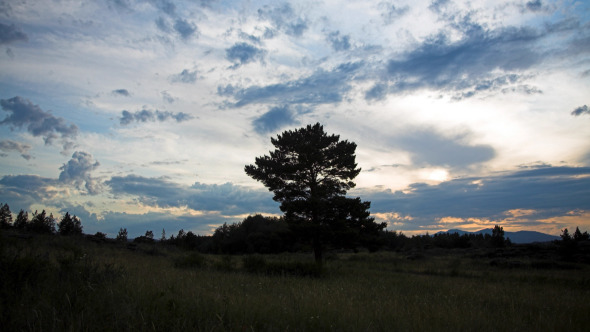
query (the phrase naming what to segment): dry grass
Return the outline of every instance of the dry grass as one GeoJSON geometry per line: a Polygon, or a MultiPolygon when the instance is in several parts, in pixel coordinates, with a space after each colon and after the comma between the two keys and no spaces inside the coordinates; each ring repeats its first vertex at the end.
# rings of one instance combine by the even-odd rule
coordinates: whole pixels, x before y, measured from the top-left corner
{"type": "MultiPolygon", "coordinates": [[[[190,253],[163,247],[139,246],[131,250],[124,245],[100,244],[57,237],[41,237],[25,240],[4,237],[2,248],[2,330],[102,330],[155,330],[240,331],[281,330],[307,331],[474,330],[546,330],[581,331],[587,329],[587,314],[590,310],[590,276],[588,266],[570,265],[571,269],[536,269],[528,265],[515,267],[491,266],[488,260],[476,259],[460,254],[428,256],[409,261],[405,255],[393,253],[335,255],[327,262],[322,277],[304,277],[285,274],[245,273],[242,257],[203,256],[192,259],[200,263],[179,265],[190,253]]],[[[307,264],[312,255],[263,256],[265,263],[287,264],[307,264]]]]}

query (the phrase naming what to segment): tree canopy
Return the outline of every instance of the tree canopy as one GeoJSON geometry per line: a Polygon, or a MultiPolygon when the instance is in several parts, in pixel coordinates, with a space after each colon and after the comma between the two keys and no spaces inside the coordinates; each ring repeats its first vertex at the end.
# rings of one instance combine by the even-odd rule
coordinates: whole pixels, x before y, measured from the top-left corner
{"type": "Polygon", "coordinates": [[[334,239],[334,234],[349,235],[369,230],[376,231],[383,229],[385,224],[375,224],[368,211],[371,203],[344,197],[347,191],[355,186],[353,180],[361,171],[357,166],[355,153],[356,143],[340,140],[339,135],[328,135],[320,124],[316,123],[302,128],[286,131],[271,140],[276,150],[255,159],[255,165],[245,165],[245,172],[251,177],[263,183],[274,195],[273,199],[281,203],[280,208],[285,214],[286,218],[300,234],[304,233],[312,239],[316,261],[322,262],[322,243],[334,239]]]}

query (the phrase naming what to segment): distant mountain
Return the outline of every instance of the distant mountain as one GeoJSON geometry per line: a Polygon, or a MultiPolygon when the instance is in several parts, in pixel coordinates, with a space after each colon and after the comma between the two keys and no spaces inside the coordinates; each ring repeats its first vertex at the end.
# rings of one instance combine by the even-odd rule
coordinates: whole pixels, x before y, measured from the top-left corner
{"type": "MultiPolygon", "coordinates": [[[[559,240],[561,237],[534,231],[523,231],[511,232],[505,231],[504,238],[509,238],[512,243],[523,244],[523,243],[544,242],[549,242],[555,240],[559,240]]],[[[457,229],[451,229],[447,231],[443,231],[436,233],[458,233],[459,235],[468,234],[492,234],[492,228],[487,229],[483,229],[478,231],[472,232],[465,231],[457,229]]]]}

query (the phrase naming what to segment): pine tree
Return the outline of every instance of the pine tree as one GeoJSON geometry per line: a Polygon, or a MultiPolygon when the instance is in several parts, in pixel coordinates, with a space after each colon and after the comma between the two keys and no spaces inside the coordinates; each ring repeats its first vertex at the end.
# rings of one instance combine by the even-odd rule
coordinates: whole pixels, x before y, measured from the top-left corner
{"type": "MultiPolygon", "coordinates": [[[[304,235],[311,240],[316,261],[321,264],[324,244],[335,227],[352,229],[366,222],[373,223],[368,211],[370,203],[344,197],[347,191],[355,186],[353,179],[361,172],[355,161],[356,144],[345,140],[341,141],[338,135],[329,135],[325,133],[322,126],[318,123],[299,129],[286,131],[270,140],[276,149],[269,154],[255,159],[255,165],[245,165],[245,172],[251,177],[263,183],[274,195],[273,199],[281,203],[280,208],[286,215],[286,219],[298,233],[304,235]],[[344,199],[349,204],[341,204],[344,199]],[[360,209],[364,213],[356,213],[360,209]],[[354,210],[356,215],[351,217],[354,210]]],[[[383,229],[385,224],[376,224],[374,228],[383,229]]]]}
{"type": "Polygon", "coordinates": [[[26,229],[29,222],[28,217],[28,213],[24,211],[21,209],[15,221],[13,226],[18,229],[26,229]]]}
{"type": "Polygon", "coordinates": [[[0,227],[5,228],[10,227],[12,223],[12,214],[8,205],[6,203],[0,206],[0,227]]]}
{"type": "Polygon", "coordinates": [[[75,216],[71,217],[67,211],[58,225],[58,233],[61,235],[82,235],[82,228],[80,220],[75,216]]]}

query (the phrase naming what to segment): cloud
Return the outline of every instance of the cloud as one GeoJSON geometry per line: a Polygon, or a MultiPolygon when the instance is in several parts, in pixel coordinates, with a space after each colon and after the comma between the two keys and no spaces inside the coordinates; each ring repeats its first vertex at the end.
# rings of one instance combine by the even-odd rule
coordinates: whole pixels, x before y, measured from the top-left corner
{"type": "Polygon", "coordinates": [[[528,1],[526,4],[526,8],[531,11],[534,12],[540,11],[542,8],[542,4],[540,0],[535,0],[531,1],[528,1]]]}
{"type": "Polygon", "coordinates": [[[439,14],[443,11],[450,2],[450,0],[434,0],[429,6],[428,8],[432,11],[439,14]]]}
{"type": "Polygon", "coordinates": [[[465,37],[455,42],[443,33],[430,37],[422,44],[402,57],[388,61],[386,70],[390,81],[390,92],[397,93],[425,88],[438,89],[454,91],[469,89],[474,93],[485,91],[484,87],[491,84],[496,90],[503,86],[513,83],[522,77],[518,73],[530,68],[542,60],[541,54],[536,51],[535,45],[547,33],[524,27],[517,28],[513,27],[502,28],[494,30],[486,30],[481,26],[468,22],[461,25],[465,37]]]}
{"type": "Polygon", "coordinates": [[[272,8],[267,5],[257,11],[260,18],[270,20],[273,24],[276,30],[282,31],[288,35],[292,36],[299,37],[309,28],[308,20],[297,15],[289,3],[284,3],[283,5],[272,8]]]}
{"type": "Polygon", "coordinates": [[[293,110],[287,105],[283,105],[285,106],[273,107],[267,112],[253,121],[252,123],[257,133],[262,134],[266,134],[277,130],[285,126],[290,125],[296,123],[293,110]]]}
{"type": "Polygon", "coordinates": [[[10,203],[11,206],[17,206],[26,209],[30,209],[30,206],[44,202],[48,199],[53,198],[58,191],[58,189],[54,187],[58,184],[55,179],[46,178],[36,175],[5,175],[0,180],[0,201],[10,203]]]}
{"type": "Polygon", "coordinates": [[[169,119],[173,119],[178,122],[182,122],[190,120],[194,118],[193,116],[186,113],[182,112],[175,113],[167,111],[161,111],[157,110],[155,111],[143,109],[143,110],[132,113],[123,109],[122,114],[120,121],[120,125],[127,125],[133,122],[153,122],[157,121],[161,122],[165,121],[169,119]]]}
{"type": "Polygon", "coordinates": [[[117,90],[113,90],[111,93],[116,96],[122,96],[129,97],[130,95],[129,91],[126,89],[115,89],[117,90]]]}
{"type": "Polygon", "coordinates": [[[586,198],[590,196],[590,167],[545,167],[537,169],[528,169],[510,173],[501,173],[487,177],[475,177],[455,179],[435,185],[417,183],[412,185],[403,192],[357,190],[353,192],[372,202],[372,213],[388,213],[393,212],[413,218],[411,222],[407,222],[406,229],[417,229],[421,226],[434,225],[436,220],[444,217],[485,219],[492,222],[506,218],[506,212],[512,210],[536,210],[532,223],[544,218],[567,215],[570,211],[581,210],[590,211],[590,201],[586,198]]]}
{"type": "Polygon", "coordinates": [[[376,83],[374,86],[365,93],[365,98],[367,101],[376,100],[383,100],[387,95],[388,89],[388,85],[384,83],[376,83]]]}
{"type": "Polygon", "coordinates": [[[335,51],[345,51],[350,49],[351,47],[350,40],[350,36],[346,35],[345,36],[341,36],[339,31],[336,31],[329,34],[328,33],[327,40],[335,51]]]}
{"type": "Polygon", "coordinates": [[[329,71],[320,69],[309,76],[292,81],[264,86],[251,86],[247,88],[241,88],[228,85],[225,87],[218,87],[218,94],[222,96],[232,96],[238,101],[233,105],[239,107],[253,103],[294,104],[317,104],[336,103],[341,102],[346,92],[350,91],[350,85],[354,75],[363,65],[362,61],[354,63],[344,63],[329,71]]]}
{"type": "Polygon", "coordinates": [[[186,40],[187,39],[198,34],[198,30],[195,24],[186,20],[182,19],[176,19],[176,20],[173,27],[176,32],[179,33],[182,38],[186,40]]]}
{"type": "Polygon", "coordinates": [[[85,189],[88,194],[94,195],[99,193],[101,189],[100,183],[89,174],[101,164],[97,161],[94,161],[92,155],[88,153],[80,151],[76,151],[68,162],[59,168],[62,171],[59,176],[59,181],[65,184],[74,185],[77,189],[81,190],[85,189]]]}
{"type": "Polygon", "coordinates": [[[171,94],[166,91],[163,91],[161,92],[163,100],[168,103],[172,103],[176,100],[171,94]]]}
{"type": "Polygon", "coordinates": [[[575,109],[571,112],[571,115],[575,116],[579,116],[585,114],[589,114],[590,116],[590,109],[586,104],[575,109]]]}
{"type": "Polygon", "coordinates": [[[226,49],[226,57],[229,61],[234,62],[234,66],[231,67],[236,68],[242,65],[255,61],[262,61],[266,51],[265,51],[247,43],[242,42],[234,44],[231,48],[226,49]]]}
{"type": "Polygon", "coordinates": [[[278,212],[278,205],[272,201],[272,195],[265,190],[253,190],[227,183],[221,185],[196,183],[191,186],[186,186],[174,183],[165,178],[150,178],[134,175],[128,175],[123,177],[119,176],[113,177],[105,183],[110,186],[112,193],[116,195],[126,195],[135,196],[142,204],[164,208],[177,207],[186,207],[199,211],[218,211],[224,214],[238,214],[258,212],[278,212]]]}
{"type": "Polygon", "coordinates": [[[433,166],[450,167],[454,169],[461,169],[490,160],[495,156],[495,151],[490,145],[469,145],[463,142],[466,135],[461,135],[454,137],[448,138],[429,130],[418,129],[396,139],[396,143],[405,150],[410,153],[412,162],[415,166],[433,166]]]}
{"type": "Polygon", "coordinates": [[[55,139],[61,137],[65,149],[72,145],[70,139],[74,139],[78,132],[78,127],[73,124],[68,125],[63,118],[53,116],[51,113],[43,111],[38,105],[35,105],[28,100],[21,97],[17,96],[7,100],[1,98],[0,103],[3,110],[10,113],[0,124],[12,126],[14,128],[21,128],[26,127],[27,131],[36,137],[39,136],[43,137],[46,144],[52,144],[55,139]]]}
{"type": "Polygon", "coordinates": [[[173,74],[170,78],[172,82],[177,82],[191,84],[191,83],[195,83],[197,79],[197,70],[191,71],[188,69],[184,69],[181,73],[174,75],[173,74]]]}
{"type": "Polygon", "coordinates": [[[172,32],[172,29],[165,18],[161,17],[157,17],[159,18],[155,21],[157,28],[163,32],[168,33],[172,32]]]}
{"type": "Polygon", "coordinates": [[[129,0],[107,0],[106,3],[108,4],[108,8],[112,10],[116,10],[116,11],[125,13],[126,12],[132,12],[133,10],[129,0]]]}
{"type": "Polygon", "coordinates": [[[28,36],[13,24],[9,25],[0,23],[0,44],[8,44],[19,41],[28,41],[28,36]]]}
{"type": "Polygon", "coordinates": [[[22,143],[10,140],[2,140],[4,141],[0,141],[0,150],[5,152],[18,151],[24,159],[29,160],[32,158],[30,154],[28,154],[28,152],[31,148],[30,144],[22,143]]]}
{"type": "Polygon", "coordinates": [[[155,0],[157,1],[153,1],[155,6],[160,10],[166,14],[170,16],[175,16],[176,6],[173,2],[168,1],[164,0],[155,0]]]}
{"type": "Polygon", "coordinates": [[[395,4],[384,1],[378,4],[378,8],[381,12],[381,16],[385,24],[391,24],[397,19],[401,17],[408,12],[409,8],[408,6],[401,7],[397,7],[395,4]]]}

